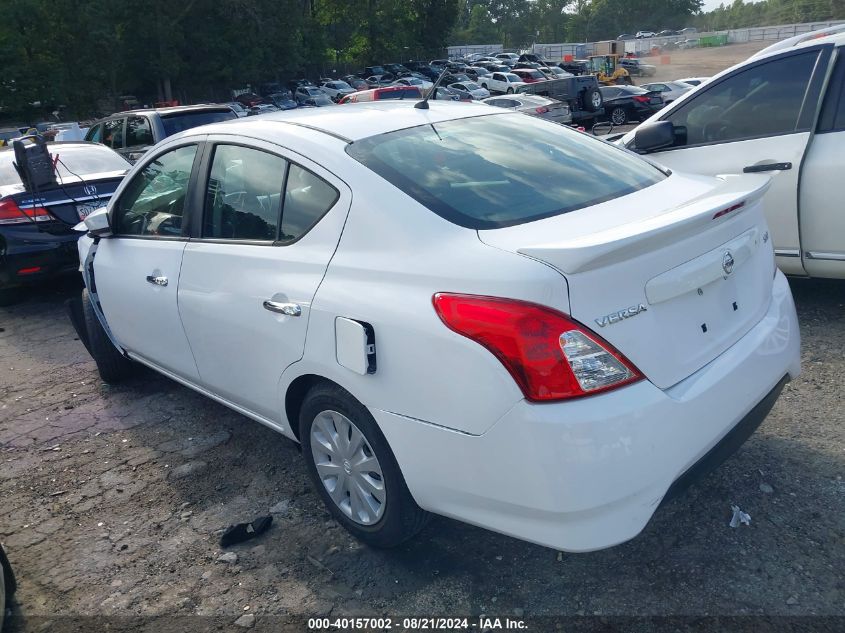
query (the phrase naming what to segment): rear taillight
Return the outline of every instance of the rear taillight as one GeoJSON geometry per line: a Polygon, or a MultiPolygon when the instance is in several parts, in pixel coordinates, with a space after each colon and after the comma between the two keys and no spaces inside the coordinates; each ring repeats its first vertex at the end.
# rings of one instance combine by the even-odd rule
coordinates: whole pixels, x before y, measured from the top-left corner
{"type": "Polygon", "coordinates": [[[540,106],[535,109],[536,114],[544,114],[548,112],[549,112],[549,108],[544,106],[540,106]]]}
{"type": "Polygon", "coordinates": [[[636,95],[631,98],[636,101],[642,103],[649,103],[650,99],[648,96],[636,95]]]}
{"type": "Polygon", "coordinates": [[[8,199],[4,200],[0,200],[0,225],[17,224],[21,224],[33,221],[48,221],[53,218],[46,209],[42,207],[37,207],[21,209],[17,204],[14,199],[8,199]]]}
{"type": "Polygon", "coordinates": [[[613,389],[644,378],[637,368],[612,346],[587,328],[564,314],[543,306],[517,300],[471,295],[440,293],[433,296],[434,309],[447,327],[485,347],[499,359],[515,380],[529,401],[550,401],[580,397],[613,389]]]}

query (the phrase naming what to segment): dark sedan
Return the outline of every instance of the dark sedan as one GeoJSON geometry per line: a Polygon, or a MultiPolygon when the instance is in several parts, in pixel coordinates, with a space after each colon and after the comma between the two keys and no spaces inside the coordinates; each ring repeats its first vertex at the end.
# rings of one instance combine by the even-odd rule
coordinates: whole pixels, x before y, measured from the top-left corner
{"type": "Polygon", "coordinates": [[[76,271],[79,265],[76,243],[80,234],[72,228],[95,209],[105,206],[131,165],[113,150],[100,144],[81,142],[47,143],[48,150],[56,166],[56,185],[40,188],[36,194],[26,192],[19,175],[13,165],[14,152],[12,147],[0,149],[0,305],[12,304],[18,298],[22,287],[47,278],[76,271]]]}
{"type": "Polygon", "coordinates": [[[663,99],[658,93],[650,92],[635,86],[618,85],[614,86],[601,86],[599,89],[603,97],[605,118],[609,120],[615,125],[622,125],[630,121],[642,121],[649,117],[664,106],[663,99]]]}

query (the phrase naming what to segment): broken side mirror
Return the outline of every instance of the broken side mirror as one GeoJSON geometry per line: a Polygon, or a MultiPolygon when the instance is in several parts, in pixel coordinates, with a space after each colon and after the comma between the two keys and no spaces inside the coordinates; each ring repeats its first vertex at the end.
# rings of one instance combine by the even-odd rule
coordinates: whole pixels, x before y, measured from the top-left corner
{"type": "Polygon", "coordinates": [[[103,237],[109,236],[112,232],[110,227],[107,207],[102,207],[87,215],[83,222],[84,228],[90,236],[103,237]]]}

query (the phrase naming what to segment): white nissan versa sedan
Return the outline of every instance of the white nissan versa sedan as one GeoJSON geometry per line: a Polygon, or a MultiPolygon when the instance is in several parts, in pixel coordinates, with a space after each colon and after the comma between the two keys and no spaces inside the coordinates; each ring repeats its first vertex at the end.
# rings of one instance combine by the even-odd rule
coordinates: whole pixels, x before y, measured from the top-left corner
{"type": "Polygon", "coordinates": [[[789,287],[776,267],[760,201],[770,179],[764,175],[709,177],[670,173],[624,150],[568,128],[484,105],[434,102],[425,110],[410,102],[376,102],[244,119],[191,130],[160,143],[133,168],[104,211],[89,217],[79,250],[87,289],[82,295],[86,342],[106,382],[125,377],[136,360],[302,443],[308,471],[332,515],[354,535],[375,546],[394,546],[418,532],[430,511],[561,550],[584,551],[611,546],[638,535],[663,499],[727,456],[764,419],[785,382],[799,374],[799,328],[789,287]]]}

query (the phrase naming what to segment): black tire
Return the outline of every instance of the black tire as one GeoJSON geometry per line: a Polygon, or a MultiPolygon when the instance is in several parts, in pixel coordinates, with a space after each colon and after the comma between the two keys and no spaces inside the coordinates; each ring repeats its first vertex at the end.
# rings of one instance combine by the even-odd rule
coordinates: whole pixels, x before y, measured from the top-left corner
{"type": "Polygon", "coordinates": [[[112,343],[98,319],[94,311],[87,288],[82,290],[82,300],[85,325],[88,335],[88,347],[92,357],[96,362],[100,376],[107,383],[117,383],[131,376],[134,372],[135,367],[133,363],[120,352],[112,343]]]}
{"type": "Polygon", "coordinates": [[[628,119],[626,109],[620,106],[615,106],[611,111],[609,117],[614,126],[620,126],[625,124],[628,119]]]}
{"type": "Polygon", "coordinates": [[[390,447],[367,408],[339,386],[327,382],[314,385],[305,397],[299,416],[300,437],[308,473],[317,492],[334,518],[356,538],[373,547],[384,548],[395,547],[415,536],[428,522],[430,515],[418,506],[411,495],[390,447]],[[335,411],[346,417],[360,430],[381,468],[385,494],[384,510],[379,520],[371,525],[363,525],[354,521],[343,512],[331,497],[318,474],[311,445],[311,430],[316,417],[324,411],[335,411]]]}
{"type": "Polygon", "coordinates": [[[603,106],[603,98],[601,93],[597,87],[585,88],[583,95],[583,101],[584,109],[590,112],[596,112],[601,110],[603,106]]]}
{"type": "Polygon", "coordinates": [[[13,287],[9,288],[0,288],[0,306],[10,306],[20,301],[22,294],[22,289],[19,287],[13,287]]]}
{"type": "Polygon", "coordinates": [[[513,94],[514,91],[513,88],[508,87],[506,91],[506,94],[513,94]]]}
{"type": "Polygon", "coordinates": [[[482,88],[487,89],[489,90],[487,85],[488,84],[484,83],[480,85],[482,85],[482,88]]]}
{"type": "Polygon", "coordinates": [[[3,548],[0,545],[0,580],[3,584],[6,601],[17,591],[17,583],[14,573],[3,548]]]}

